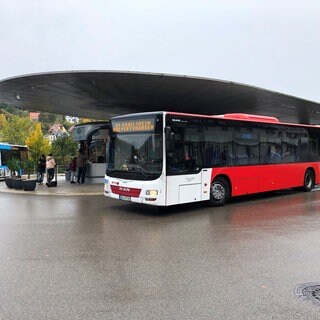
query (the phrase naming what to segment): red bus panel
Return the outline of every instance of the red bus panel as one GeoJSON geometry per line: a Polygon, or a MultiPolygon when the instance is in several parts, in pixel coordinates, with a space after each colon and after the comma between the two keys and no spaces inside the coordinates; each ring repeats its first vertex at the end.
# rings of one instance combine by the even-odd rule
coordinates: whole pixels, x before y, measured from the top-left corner
{"type": "Polygon", "coordinates": [[[303,163],[281,164],[258,165],[252,166],[223,167],[219,168],[213,168],[211,182],[213,181],[216,176],[221,175],[228,177],[231,183],[232,196],[236,196],[261,192],[284,189],[303,186],[305,173],[308,168],[312,168],[315,174],[315,183],[318,184],[319,182],[320,163],[315,162],[313,163],[303,163]]]}

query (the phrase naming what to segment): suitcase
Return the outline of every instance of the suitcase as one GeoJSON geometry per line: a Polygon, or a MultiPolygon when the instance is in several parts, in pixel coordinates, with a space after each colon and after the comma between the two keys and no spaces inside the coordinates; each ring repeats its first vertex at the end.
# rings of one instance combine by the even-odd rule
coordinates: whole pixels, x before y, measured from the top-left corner
{"type": "Polygon", "coordinates": [[[48,182],[46,183],[47,187],[57,187],[57,180],[54,180],[50,182],[50,185],[48,182]]]}
{"type": "Polygon", "coordinates": [[[57,181],[55,180],[56,181],[51,181],[50,186],[51,187],[57,187],[57,181]]]}

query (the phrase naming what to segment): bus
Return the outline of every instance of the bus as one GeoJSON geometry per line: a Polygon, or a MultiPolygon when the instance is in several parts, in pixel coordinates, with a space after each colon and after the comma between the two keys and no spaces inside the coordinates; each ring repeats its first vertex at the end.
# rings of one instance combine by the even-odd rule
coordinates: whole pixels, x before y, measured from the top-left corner
{"type": "Polygon", "coordinates": [[[110,120],[109,164],[105,174],[104,195],[112,198],[157,206],[167,206],[202,201],[211,206],[223,206],[231,197],[291,188],[299,188],[305,191],[311,191],[320,180],[320,127],[308,125],[284,123],[273,117],[237,113],[221,115],[202,115],[171,112],[148,112],[115,117],[110,120]]]}
{"type": "Polygon", "coordinates": [[[13,159],[17,159],[21,162],[25,162],[25,161],[28,157],[28,151],[27,146],[17,145],[1,142],[0,143],[0,178],[3,179],[11,174],[9,169],[7,165],[7,161],[13,159]]]}

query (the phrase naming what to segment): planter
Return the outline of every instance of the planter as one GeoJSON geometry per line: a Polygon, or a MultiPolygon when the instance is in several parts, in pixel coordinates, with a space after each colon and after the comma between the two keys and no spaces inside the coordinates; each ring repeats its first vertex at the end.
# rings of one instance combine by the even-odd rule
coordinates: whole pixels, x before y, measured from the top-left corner
{"type": "Polygon", "coordinates": [[[13,179],[12,180],[12,184],[14,189],[19,190],[23,189],[22,188],[22,179],[20,178],[15,178],[13,179]]]}
{"type": "Polygon", "coordinates": [[[7,187],[9,188],[13,188],[13,181],[12,183],[13,179],[12,177],[5,177],[5,182],[7,187]]]}
{"type": "Polygon", "coordinates": [[[22,183],[22,187],[24,190],[25,191],[34,191],[36,187],[37,183],[37,180],[36,179],[32,179],[30,180],[23,180],[22,183]]]}

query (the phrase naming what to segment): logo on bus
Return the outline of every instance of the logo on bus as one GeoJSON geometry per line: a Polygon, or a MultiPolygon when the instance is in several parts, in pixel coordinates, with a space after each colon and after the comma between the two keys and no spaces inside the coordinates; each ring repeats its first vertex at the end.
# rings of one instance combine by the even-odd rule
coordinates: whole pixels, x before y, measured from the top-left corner
{"type": "Polygon", "coordinates": [[[119,187],[119,191],[121,191],[130,192],[131,191],[130,188],[124,187],[119,187]]]}

